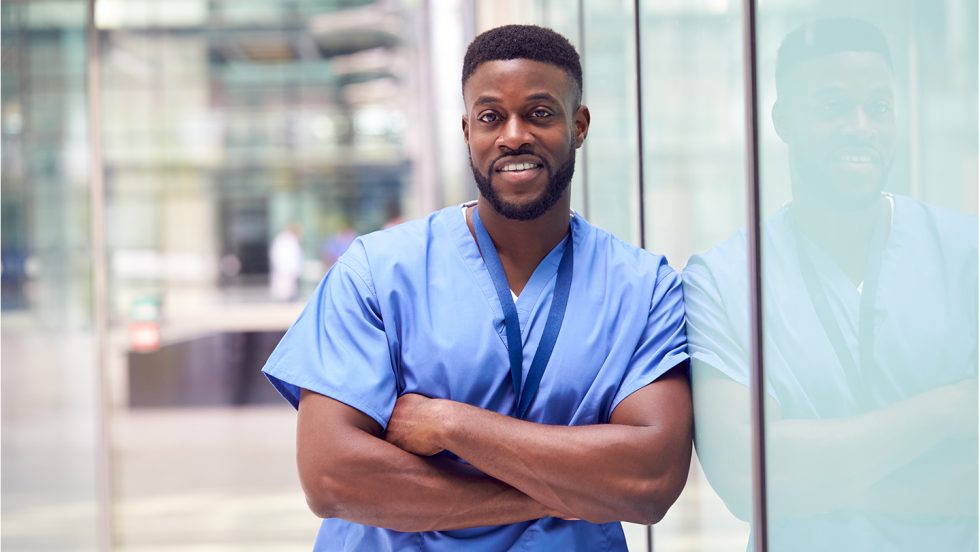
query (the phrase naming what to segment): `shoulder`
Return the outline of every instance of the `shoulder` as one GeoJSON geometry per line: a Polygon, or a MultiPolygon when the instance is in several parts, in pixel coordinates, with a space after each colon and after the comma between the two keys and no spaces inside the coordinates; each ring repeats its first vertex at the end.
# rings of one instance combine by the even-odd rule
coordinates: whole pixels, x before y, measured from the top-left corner
{"type": "Polygon", "coordinates": [[[703,252],[696,253],[690,257],[682,273],[682,278],[686,286],[705,283],[707,281],[713,281],[721,285],[728,283],[736,285],[744,285],[747,253],[746,235],[744,230],[740,230],[733,236],[703,252]]]}
{"type": "Polygon", "coordinates": [[[449,207],[432,213],[426,217],[405,222],[394,226],[357,237],[347,251],[337,262],[360,272],[373,273],[379,269],[418,262],[425,257],[427,250],[433,245],[433,236],[443,236],[448,243],[451,237],[442,235],[447,232],[448,218],[454,214],[461,216],[458,207],[449,207]]]}
{"type": "Polygon", "coordinates": [[[976,216],[953,210],[928,204],[916,199],[907,196],[895,195],[896,221],[905,224],[921,228],[932,228],[939,245],[944,248],[955,248],[965,252],[971,251],[975,253],[977,249],[977,228],[978,220],[976,216]]]}
{"type": "Polygon", "coordinates": [[[584,246],[583,255],[593,269],[603,269],[611,276],[659,280],[675,274],[664,256],[635,246],[620,239],[610,233],[591,224],[580,217],[576,217],[576,222],[580,227],[580,236],[576,244],[584,246]]]}
{"type": "Polygon", "coordinates": [[[683,311],[683,295],[679,274],[669,265],[665,256],[642,249],[617,238],[608,232],[581,221],[583,230],[576,244],[580,241],[584,247],[582,254],[576,253],[576,262],[582,261],[587,268],[588,279],[583,281],[588,287],[588,295],[597,297],[600,302],[610,302],[622,305],[634,305],[639,309],[649,309],[652,313],[683,311]]]}

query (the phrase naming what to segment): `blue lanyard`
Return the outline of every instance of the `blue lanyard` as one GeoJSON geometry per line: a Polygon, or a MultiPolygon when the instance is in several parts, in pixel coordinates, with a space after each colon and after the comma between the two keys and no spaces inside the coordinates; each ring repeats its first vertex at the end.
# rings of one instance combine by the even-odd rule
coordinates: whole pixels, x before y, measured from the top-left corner
{"type": "Polygon", "coordinates": [[[892,222],[890,216],[879,215],[876,221],[869,246],[863,289],[860,300],[858,328],[858,354],[856,358],[846,343],[839,322],[832,312],[826,290],[817,278],[817,270],[807,251],[807,245],[803,241],[802,230],[795,221],[791,221],[797,248],[799,266],[808,294],[812,301],[819,320],[843,368],[853,395],[865,405],[870,398],[868,385],[875,369],[874,354],[874,329],[875,315],[874,311],[883,255],[892,222]]]}
{"type": "Polygon", "coordinates": [[[573,240],[570,231],[558,269],[553,299],[540,342],[533,358],[526,381],[522,390],[523,345],[518,315],[504,269],[493,243],[478,214],[478,209],[474,208],[472,219],[481,253],[495,287],[504,316],[512,381],[517,402],[517,417],[523,419],[537,391],[546,366],[552,354],[564,317],[571,285],[573,264],[573,240]]]}

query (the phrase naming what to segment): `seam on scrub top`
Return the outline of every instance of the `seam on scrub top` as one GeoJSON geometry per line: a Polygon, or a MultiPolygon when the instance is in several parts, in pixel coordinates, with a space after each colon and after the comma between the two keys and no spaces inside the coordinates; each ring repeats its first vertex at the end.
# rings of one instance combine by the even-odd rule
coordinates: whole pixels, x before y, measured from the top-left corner
{"type": "MultiPolygon", "coordinates": [[[[358,268],[357,268],[350,263],[343,259],[339,259],[336,263],[341,264],[349,269],[366,285],[373,296],[377,299],[377,292],[370,277],[365,277],[358,268]]],[[[368,267],[368,272],[370,272],[368,267]]]]}

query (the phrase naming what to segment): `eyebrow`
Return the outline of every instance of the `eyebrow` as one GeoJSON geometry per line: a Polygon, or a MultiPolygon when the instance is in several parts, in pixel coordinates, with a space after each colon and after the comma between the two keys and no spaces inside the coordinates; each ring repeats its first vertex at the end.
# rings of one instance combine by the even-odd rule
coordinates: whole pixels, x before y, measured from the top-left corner
{"type": "MultiPolygon", "coordinates": [[[[525,101],[540,101],[559,102],[558,98],[549,93],[543,92],[539,92],[528,95],[525,99],[525,101]]],[[[485,95],[478,97],[474,103],[474,106],[485,105],[497,103],[501,100],[497,97],[493,96],[485,95]]]]}

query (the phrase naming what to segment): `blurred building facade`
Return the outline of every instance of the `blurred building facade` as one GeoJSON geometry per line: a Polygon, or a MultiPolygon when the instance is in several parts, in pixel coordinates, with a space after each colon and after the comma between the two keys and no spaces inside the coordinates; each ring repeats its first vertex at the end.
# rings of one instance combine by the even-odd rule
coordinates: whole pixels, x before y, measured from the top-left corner
{"type": "MultiPolygon", "coordinates": [[[[480,31],[504,23],[536,23],[565,34],[582,54],[592,125],[572,186],[575,210],[622,239],[665,255],[679,271],[692,254],[710,249],[746,226],[745,156],[753,147],[760,153],[763,218],[790,201],[786,151],[771,125],[776,51],[784,35],[802,22],[829,16],[862,17],[882,29],[893,49],[899,147],[887,190],[975,216],[977,208],[977,5],[971,0],[832,1],[781,0],[762,3],[758,13],[759,144],[745,143],[742,3],[731,0],[604,2],[588,0],[272,0],[260,3],[219,0],[4,0],[2,8],[2,381],[3,547],[13,550],[306,550],[317,524],[305,508],[292,465],[293,414],[259,380],[258,366],[329,265],[331,239],[346,232],[361,234],[476,196],[460,131],[460,68],[465,45],[480,31]],[[269,249],[274,236],[291,224],[301,229],[300,301],[276,302],[269,294],[269,249]]],[[[751,526],[729,512],[695,464],[687,491],[651,538],[642,526],[628,529],[631,550],[744,550],[751,526]]]]}

